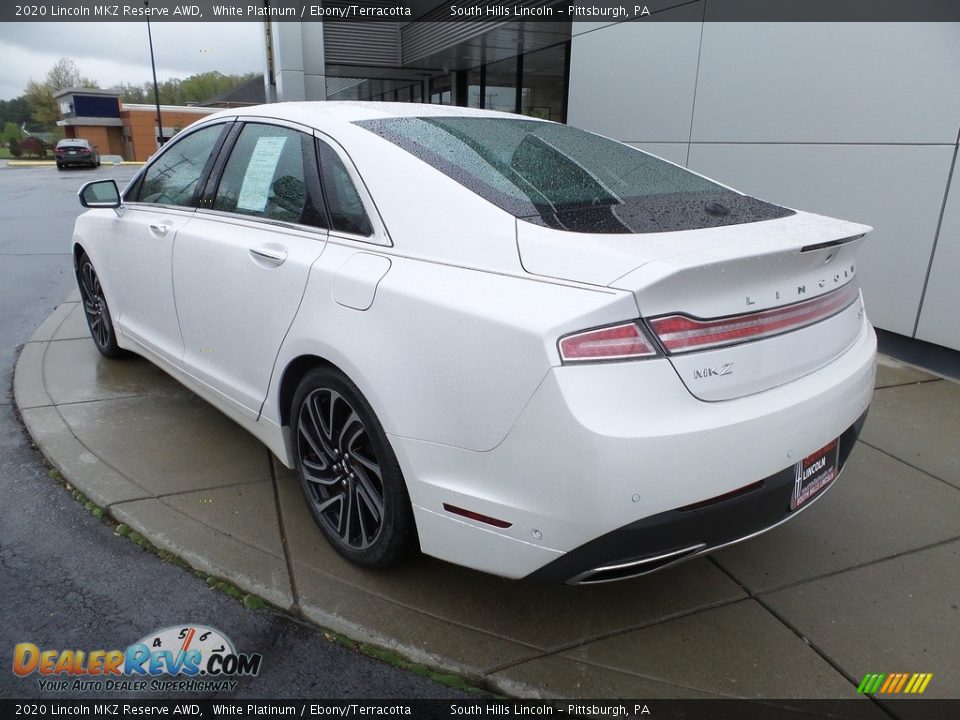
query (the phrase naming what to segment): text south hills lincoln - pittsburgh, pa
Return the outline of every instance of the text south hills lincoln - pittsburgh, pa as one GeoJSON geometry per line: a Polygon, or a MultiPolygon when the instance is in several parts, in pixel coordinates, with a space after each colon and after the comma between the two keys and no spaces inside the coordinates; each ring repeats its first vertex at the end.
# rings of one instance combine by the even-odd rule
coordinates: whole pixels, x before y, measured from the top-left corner
{"type": "Polygon", "coordinates": [[[456,18],[479,17],[543,17],[566,16],[572,18],[596,18],[603,17],[613,19],[624,19],[628,17],[650,16],[650,9],[644,5],[634,5],[631,13],[626,6],[598,6],[587,4],[571,4],[564,7],[543,6],[539,7],[524,7],[491,3],[483,6],[464,6],[452,5],[450,9],[450,16],[456,18]]]}

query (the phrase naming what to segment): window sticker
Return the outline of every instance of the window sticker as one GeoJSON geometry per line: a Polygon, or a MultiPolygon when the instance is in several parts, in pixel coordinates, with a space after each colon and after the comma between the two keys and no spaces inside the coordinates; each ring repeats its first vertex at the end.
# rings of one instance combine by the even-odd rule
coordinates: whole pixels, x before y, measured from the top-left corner
{"type": "Polygon", "coordinates": [[[267,205],[270,188],[287,137],[259,137],[248,164],[237,202],[237,209],[258,212],[264,211],[267,205]]]}

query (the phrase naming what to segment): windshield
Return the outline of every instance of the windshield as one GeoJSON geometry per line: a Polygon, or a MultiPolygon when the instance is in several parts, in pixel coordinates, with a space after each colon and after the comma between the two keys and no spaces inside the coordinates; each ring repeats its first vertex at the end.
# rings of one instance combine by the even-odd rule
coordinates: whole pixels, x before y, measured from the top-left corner
{"type": "Polygon", "coordinates": [[[756,221],[789,215],[792,211],[745,196],[627,145],[564,125],[522,119],[473,117],[431,117],[370,120],[355,123],[396,144],[514,216],[558,228],[586,232],[650,232],[696,228],[756,221]]]}

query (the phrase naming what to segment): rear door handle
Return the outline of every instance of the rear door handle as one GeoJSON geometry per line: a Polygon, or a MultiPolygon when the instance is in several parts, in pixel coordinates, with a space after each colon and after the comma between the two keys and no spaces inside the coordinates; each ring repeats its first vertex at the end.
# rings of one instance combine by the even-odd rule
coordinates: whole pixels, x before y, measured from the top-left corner
{"type": "Polygon", "coordinates": [[[170,228],[170,225],[163,223],[152,223],[148,226],[152,231],[161,236],[166,235],[170,228]]]}
{"type": "Polygon", "coordinates": [[[255,259],[265,261],[270,264],[277,266],[281,265],[287,259],[287,251],[279,250],[268,248],[252,248],[248,251],[255,259]]]}

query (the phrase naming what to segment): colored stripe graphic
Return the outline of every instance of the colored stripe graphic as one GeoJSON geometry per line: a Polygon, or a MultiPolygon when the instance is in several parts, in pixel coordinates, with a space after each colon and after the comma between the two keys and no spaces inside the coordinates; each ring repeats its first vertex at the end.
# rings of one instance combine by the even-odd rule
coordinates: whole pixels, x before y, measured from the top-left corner
{"type": "Polygon", "coordinates": [[[882,674],[866,674],[858,688],[858,693],[869,694],[876,692],[875,687],[883,676],[882,674]]]}
{"type": "Polygon", "coordinates": [[[925,691],[933,676],[933,673],[868,673],[863,678],[856,692],[862,694],[921,694],[925,691]]]}

